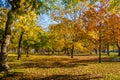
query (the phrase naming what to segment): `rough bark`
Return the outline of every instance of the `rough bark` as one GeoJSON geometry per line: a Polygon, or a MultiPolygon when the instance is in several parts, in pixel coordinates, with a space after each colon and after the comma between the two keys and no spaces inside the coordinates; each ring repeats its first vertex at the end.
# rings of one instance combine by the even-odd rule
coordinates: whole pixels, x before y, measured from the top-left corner
{"type": "Polygon", "coordinates": [[[12,17],[12,11],[9,11],[7,14],[8,19],[7,20],[5,28],[5,33],[3,39],[3,41],[1,47],[0,60],[0,71],[7,71],[8,73],[9,67],[7,61],[8,60],[8,56],[7,49],[9,45],[11,36],[11,28],[10,27],[12,23],[11,19],[12,17]]]}
{"type": "Polygon", "coordinates": [[[17,60],[19,60],[21,56],[21,45],[24,32],[22,31],[20,35],[18,46],[18,55],[17,60]]]}

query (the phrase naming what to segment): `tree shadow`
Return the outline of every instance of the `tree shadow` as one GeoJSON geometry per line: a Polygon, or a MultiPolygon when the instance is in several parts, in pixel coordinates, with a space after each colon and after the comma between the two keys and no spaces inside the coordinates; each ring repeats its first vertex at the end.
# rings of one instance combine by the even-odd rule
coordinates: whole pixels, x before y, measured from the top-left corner
{"type": "Polygon", "coordinates": [[[15,80],[17,80],[17,78],[19,78],[23,76],[23,72],[8,72],[8,74],[3,73],[4,75],[0,77],[0,80],[14,80],[15,77],[15,80]]]}
{"type": "Polygon", "coordinates": [[[17,60],[17,56],[9,56],[8,60],[10,61],[8,62],[15,62],[17,60]]]}
{"type": "Polygon", "coordinates": [[[10,74],[5,77],[0,78],[0,80],[89,80],[94,79],[98,80],[104,78],[101,76],[92,76],[91,74],[87,74],[75,75],[65,74],[67,75],[53,75],[46,77],[36,77],[30,76],[26,76],[20,73],[16,73],[14,74],[10,74]],[[18,76],[18,74],[19,74],[19,75],[18,76]],[[21,74],[21,75],[20,76],[20,74],[21,74]]]}
{"type": "MultiPolygon", "coordinates": [[[[70,68],[80,66],[88,66],[90,62],[91,63],[98,63],[99,62],[98,58],[83,59],[79,60],[81,59],[61,59],[57,60],[53,58],[53,59],[38,61],[34,61],[31,63],[23,63],[22,65],[26,68],[31,68],[29,67],[34,68],[32,67],[41,68],[70,68]]],[[[103,59],[102,57],[102,62],[113,62],[112,59],[113,58],[108,57],[104,57],[103,59]]]]}
{"type": "MultiPolygon", "coordinates": [[[[97,63],[99,62],[99,58],[92,58],[94,59],[90,59],[80,60],[71,61],[68,63],[94,63],[92,62],[97,63]]],[[[111,57],[104,57],[106,58],[101,58],[102,62],[113,62],[111,57]]]]}
{"type": "MultiPolygon", "coordinates": [[[[68,58],[58,58],[60,59],[56,58],[40,59],[36,60],[36,59],[34,60],[24,61],[20,64],[16,63],[12,64],[10,64],[10,67],[17,69],[26,68],[70,68],[80,66],[89,66],[89,63],[94,63],[98,62],[98,57],[94,58],[84,59],[72,58],[74,59],[68,58]]],[[[85,80],[98,79],[96,80],[103,78],[100,76],[91,77],[91,74],[74,75],[54,75],[42,78],[36,78],[29,76],[22,75],[24,74],[21,72],[14,72],[9,74],[5,77],[0,78],[0,80],[14,80],[12,79],[17,80],[85,80]]],[[[112,62],[111,58],[112,59],[113,58],[107,57],[103,57],[102,60],[102,62],[112,62]]]]}
{"type": "MultiPolygon", "coordinates": [[[[39,60],[35,60],[27,62],[24,62],[20,64],[12,64],[9,66],[16,68],[16,69],[21,68],[70,68],[80,66],[88,66],[90,62],[91,63],[98,63],[98,58],[87,59],[81,60],[83,59],[79,60],[81,59],[58,59],[58,60],[57,62],[56,58],[54,59],[55,58],[51,59],[45,60],[43,59],[39,60]]],[[[102,62],[112,62],[112,59],[107,57],[103,58],[102,57],[102,62]]]]}
{"type": "Polygon", "coordinates": [[[60,62],[54,61],[56,62],[41,62],[43,63],[36,62],[28,63],[24,63],[20,66],[23,66],[25,68],[70,68],[80,66],[89,66],[86,64],[81,63],[83,64],[80,63],[71,63],[67,62],[67,63],[60,62]]]}
{"type": "Polygon", "coordinates": [[[95,77],[92,77],[91,74],[83,74],[81,75],[54,75],[43,78],[39,78],[38,80],[87,80],[96,79],[98,80],[104,77],[99,76],[95,77]]]}

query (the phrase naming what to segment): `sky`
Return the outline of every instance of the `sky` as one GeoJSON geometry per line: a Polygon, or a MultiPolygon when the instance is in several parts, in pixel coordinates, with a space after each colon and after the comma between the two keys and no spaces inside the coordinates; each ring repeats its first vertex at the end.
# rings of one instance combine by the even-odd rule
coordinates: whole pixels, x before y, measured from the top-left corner
{"type": "Polygon", "coordinates": [[[38,25],[39,25],[45,29],[46,30],[48,30],[49,25],[54,24],[56,24],[56,22],[50,18],[50,16],[46,14],[41,14],[40,16],[39,14],[38,21],[38,25]]]}
{"type": "Polygon", "coordinates": [[[10,4],[9,5],[8,0],[0,0],[0,7],[2,7],[10,9],[12,8],[10,4]]]}

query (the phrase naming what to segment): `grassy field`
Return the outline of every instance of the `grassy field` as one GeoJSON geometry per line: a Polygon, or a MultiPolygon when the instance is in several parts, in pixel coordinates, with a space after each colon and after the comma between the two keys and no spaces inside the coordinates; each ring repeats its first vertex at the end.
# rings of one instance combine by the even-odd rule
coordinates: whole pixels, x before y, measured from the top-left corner
{"type": "Polygon", "coordinates": [[[108,57],[104,55],[104,57],[102,57],[102,63],[98,63],[98,56],[94,55],[90,56],[91,55],[78,56],[74,56],[74,58],[72,59],[68,56],[58,56],[52,55],[54,56],[46,55],[31,55],[30,57],[26,58],[24,54],[20,60],[16,60],[17,56],[16,54],[9,54],[9,64],[11,68],[11,72],[6,76],[3,75],[3,73],[0,73],[0,80],[120,80],[120,63],[118,62],[113,62],[112,59],[114,57],[108,57]]]}

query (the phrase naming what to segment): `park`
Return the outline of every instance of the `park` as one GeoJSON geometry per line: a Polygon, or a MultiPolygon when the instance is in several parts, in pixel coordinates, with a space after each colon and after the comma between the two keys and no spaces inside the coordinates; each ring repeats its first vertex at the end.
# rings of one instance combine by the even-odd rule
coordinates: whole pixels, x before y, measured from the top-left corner
{"type": "Polygon", "coordinates": [[[120,70],[119,66],[120,58],[120,2],[119,0],[26,0],[28,1],[22,0],[1,0],[0,3],[0,80],[120,80],[120,70]]]}

